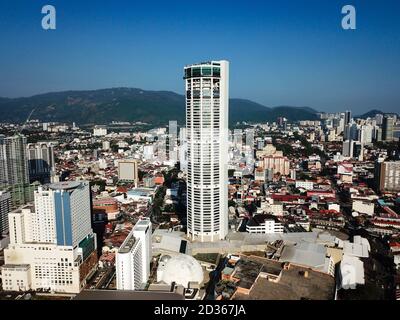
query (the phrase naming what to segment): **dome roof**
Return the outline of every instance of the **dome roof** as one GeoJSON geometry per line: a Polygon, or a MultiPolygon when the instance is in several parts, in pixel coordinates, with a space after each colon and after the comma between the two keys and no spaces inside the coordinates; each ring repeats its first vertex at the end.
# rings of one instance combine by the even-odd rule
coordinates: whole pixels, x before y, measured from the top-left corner
{"type": "Polygon", "coordinates": [[[191,256],[183,254],[179,254],[169,260],[166,264],[162,277],[162,281],[168,284],[172,284],[174,282],[179,285],[187,287],[189,282],[193,282],[202,283],[204,275],[203,274],[203,270],[199,262],[191,256]]]}
{"type": "Polygon", "coordinates": [[[165,263],[167,263],[171,258],[171,256],[169,255],[164,255],[160,258],[160,262],[165,263]]]}

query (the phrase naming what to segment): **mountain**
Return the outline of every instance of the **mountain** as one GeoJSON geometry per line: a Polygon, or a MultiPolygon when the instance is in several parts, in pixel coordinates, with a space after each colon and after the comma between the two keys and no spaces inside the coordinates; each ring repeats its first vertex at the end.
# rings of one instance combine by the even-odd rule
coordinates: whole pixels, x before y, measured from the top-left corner
{"type": "MultiPolygon", "coordinates": [[[[111,121],[140,121],[155,124],[164,124],[173,119],[181,123],[185,123],[185,99],[183,95],[168,91],[148,91],[135,88],[112,88],[99,90],[83,91],[71,91],[48,93],[30,97],[10,99],[0,98],[0,122],[20,122],[25,121],[31,110],[35,109],[32,118],[48,122],[56,121],[63,122],[76,122],[80,124],[105,124],[111,121]]],[[[305,107],[295,107],[285,106],[273,108],[269,108],[249,100],[241,99],[230,99],[230,123],[245,121],[275,121],[277,117],[282,116],[294,121],[301,120],[312,120],[317,118],[315,110],[305,107]]]]}
{"type": "Polygon", "coordinates": [[[358,116],[355,117],[357,118],[364,119],[368,118],[372,118],[379,114],[383,114],[382,115],[386,114],[386,113],[379,110],[374,109],[369,111],[368,112],[358,116]]]}
{"type": "Polygon", "coordinates": [[[277,106],[279,107],[272,108],[270,114],[270,118],[272,119],[276,119],[279,117],[284,117],[290,120],[316,120],[317,118],[317,111],[311,108],[307,107],[301,107],[281,106],[277,106]]]}

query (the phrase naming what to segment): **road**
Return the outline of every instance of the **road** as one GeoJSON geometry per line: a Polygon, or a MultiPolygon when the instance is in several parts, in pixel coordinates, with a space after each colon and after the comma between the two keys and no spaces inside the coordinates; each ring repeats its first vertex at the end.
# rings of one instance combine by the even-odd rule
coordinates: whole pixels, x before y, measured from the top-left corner
{"type": "Polygon", "coordinates": [[[228,261],[226,257],[221,259],[216,269],[210,273],[210,282],[207,288],[206,293],[206,299],[204,300],[215,300],[214,292],[215,290],[215,286],[219,281],[221,278],[221,273],[222,271],[225,267],[228,261]]]}

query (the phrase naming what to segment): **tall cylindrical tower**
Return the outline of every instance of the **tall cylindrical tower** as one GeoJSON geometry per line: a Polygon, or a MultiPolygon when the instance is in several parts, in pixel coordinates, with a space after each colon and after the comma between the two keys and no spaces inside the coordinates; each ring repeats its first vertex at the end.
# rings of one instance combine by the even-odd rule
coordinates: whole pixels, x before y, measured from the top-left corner
{"type": "Polygon", "coordinates": [[[227,170],[228,156],[228,121],[229,99],[229,61],[211,61],[185,67],[186,105],[186,118],[188,153],[188,188],[187,192],[188,204],[188,235],[192,240],[203,241],[217,241],[225,238],[228,231],[228,210],[227,206],[228,198],[228,174],[227,170]]]}

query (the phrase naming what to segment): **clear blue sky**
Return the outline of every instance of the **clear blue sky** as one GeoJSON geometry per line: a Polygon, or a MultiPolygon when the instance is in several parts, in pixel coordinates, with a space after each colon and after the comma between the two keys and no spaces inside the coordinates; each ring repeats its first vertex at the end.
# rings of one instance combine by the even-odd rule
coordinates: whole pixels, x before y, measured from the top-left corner
{"type": "Polygon", "coordinates": [[[350,108],[356,113],[378,108],[387,111],[398,111],[400,106],[400,0],[316,0],[244,1],[238,0],[166,1],[36,0],[0,0],[0,96],[12,97],[25,96],[52,91],[75,89],[95,89],[122,86],[135,87],[151,90],[168,90],[183,93],[182,68],[186,64],[212,59],[228,59],[231,63],[231,97],[250,99],[268,106],[286,105],[309,106],[322,111],[335,111],[350,108]],[[44,31],[41,27],[41,7],[46,4],[54,4],[57,10],[57,31],[44,31]],[[341,28],[341,7],[351,3],[357,8],[357,31],[346,31],[341,28]]]}

